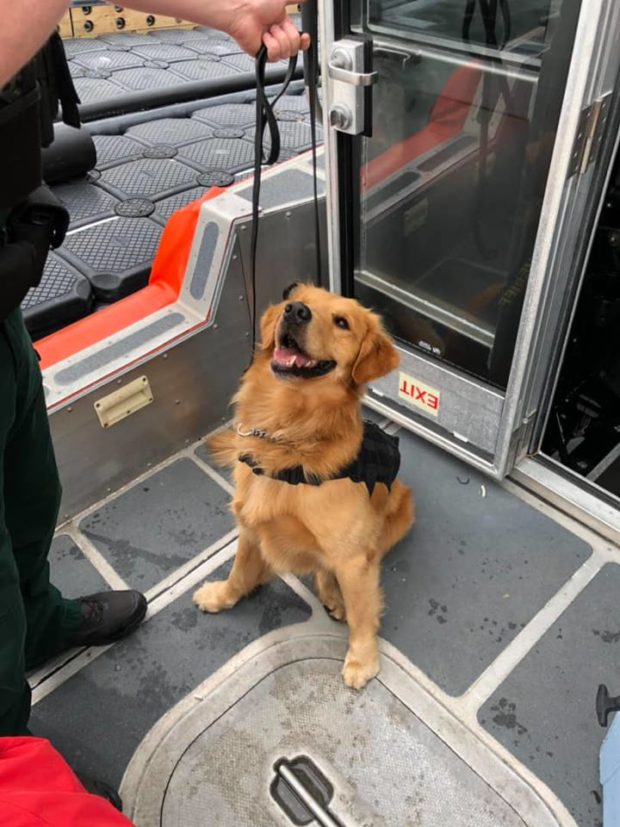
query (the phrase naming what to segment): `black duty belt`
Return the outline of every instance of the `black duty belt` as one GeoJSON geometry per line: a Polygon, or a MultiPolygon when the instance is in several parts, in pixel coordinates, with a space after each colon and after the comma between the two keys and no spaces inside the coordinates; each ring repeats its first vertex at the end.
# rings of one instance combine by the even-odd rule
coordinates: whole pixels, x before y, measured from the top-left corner
{"type": "Polygon", "coordinates": [[[49,249],[58,247],[62,242],[69,224],[69,215],[66,209],[47,187],[41,186],[11,213],[6,226],[0,230],[0,321],[4,320],[9,314],[20,305],[26,294],[32,288],[37,287],[40,282],[49,249]]]}

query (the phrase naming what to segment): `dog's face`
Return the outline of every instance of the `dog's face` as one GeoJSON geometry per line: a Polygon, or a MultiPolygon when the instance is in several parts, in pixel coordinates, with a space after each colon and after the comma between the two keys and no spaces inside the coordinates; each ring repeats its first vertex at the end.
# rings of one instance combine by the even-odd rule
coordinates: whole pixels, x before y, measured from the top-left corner
{"type": "Polygon", "coordinates": [[[271,370],[279,377],[297,380],[309,380],[325,377],[327,381],[363,384],[386,374],[396,368],[399,360],[396,349],[384,330],[380,318],[354,300],[341,297],[310,285],[295,285],[286,292],[284,301],[267,309],[261,321],[262,349],[271,354],[271,370]]]}

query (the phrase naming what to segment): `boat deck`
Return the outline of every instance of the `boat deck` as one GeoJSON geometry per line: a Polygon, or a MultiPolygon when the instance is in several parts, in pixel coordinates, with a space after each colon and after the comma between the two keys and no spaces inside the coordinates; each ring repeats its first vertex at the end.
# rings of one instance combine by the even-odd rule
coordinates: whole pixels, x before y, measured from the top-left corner
{"type": "MultiPolygon", "coordinates": [[[[54,543],[51,572],[68,596],[125,585],[145,590],[150,602],[146,623],[129,639],[109,647],[72,652],[34,676],[33,732],[51,739],[76,768],[122,786],[127,814],[140,826],[205,824],[246,826],[303,824],[384,825],[602,825],[597,757],[605,733],[597,723],[594,702],[598,683],[612,684],[620,669],[620,551],[509,482],[498,484],[401,429],[402,475],[417,497],[418,521],[410,535],[385,559],[383,583],[387,600],[382,626],[382,672],[360,694],[345,688],[339,674],[346,644],[346,627],[331,620],[307,584],[292,576],[277,580],[225,614],[203,615],[190,602],[196,585],[227,573],[237,540],[228,505],[231,483],[212,467],[204,446],[190,446],[60,528],[54,543]],[[290,783],[303,783],[302,793],[292,794],[290,783]]],[[[394,423],[381,421],[391,433],[399,431],[394,423]]]]}

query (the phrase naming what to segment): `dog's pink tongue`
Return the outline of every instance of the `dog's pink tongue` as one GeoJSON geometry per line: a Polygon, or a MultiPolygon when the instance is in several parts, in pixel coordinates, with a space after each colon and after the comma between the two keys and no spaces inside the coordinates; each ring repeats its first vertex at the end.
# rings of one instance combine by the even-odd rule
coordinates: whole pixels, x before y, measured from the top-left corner
{"type": "Polygon", "coordinates": [[[290,367],[295,366],[300,368],[306,366],[310,360],[309,358],[295,350],[290,348],[282,348],[280,347],[275,349],[273,356],[273,360],[278,364],[283,366],[290,367]]]}

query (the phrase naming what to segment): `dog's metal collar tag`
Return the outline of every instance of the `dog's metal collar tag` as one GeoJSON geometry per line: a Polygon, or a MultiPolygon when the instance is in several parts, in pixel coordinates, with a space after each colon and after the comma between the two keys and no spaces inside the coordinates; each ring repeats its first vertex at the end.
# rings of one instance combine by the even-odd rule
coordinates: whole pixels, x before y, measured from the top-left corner
{"type": "Polygon", "coordinates": [[[260,429],[256,429],[252,428],[245,430],[242,423],[238,423],[236,430],[238,435],[242,437],[246,437],[271,438],[267,432],[260,429]]]}

